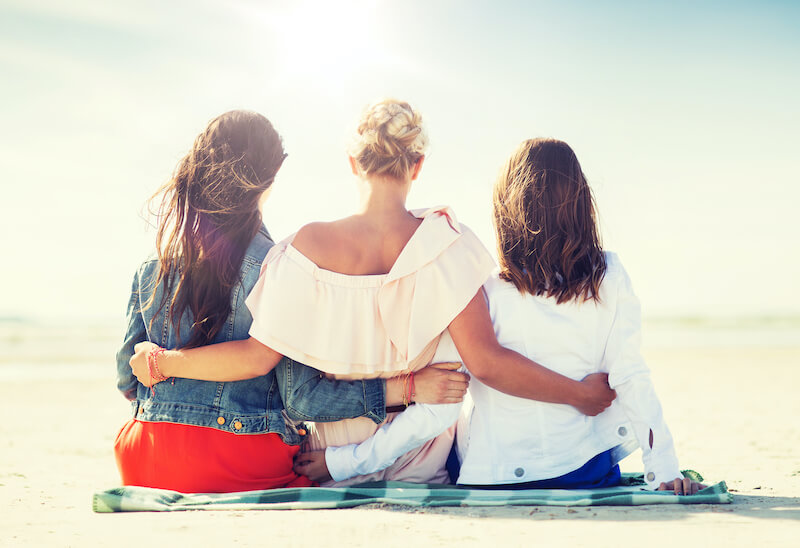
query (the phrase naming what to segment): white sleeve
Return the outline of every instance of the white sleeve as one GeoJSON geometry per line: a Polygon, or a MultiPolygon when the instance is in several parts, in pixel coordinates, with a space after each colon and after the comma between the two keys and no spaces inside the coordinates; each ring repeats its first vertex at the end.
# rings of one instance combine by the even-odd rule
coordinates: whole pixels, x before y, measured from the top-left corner
{"type": "Polygon", "coordinates": [[[617,264],[619,279],[616,312],[603,359],[603,369],[609,372],[609,385],[617,391],[617,398],[632,425],[636,438],[643,452],[644,476],[648,489],[655,489],[662,483],[682,478],[671,434],[664,421],[661,406],[650,377],[650,372],[641,354],[641,315],[639,302],[633,291],[629,277],[622,267],[617,264]]]}
{"type": "Polygon", "coordinates": [[[372,436],[359,444],[353,444],[337,447],[328,447],[325,452],[326,464],[333,480],[341,481],[357,476],[376,472],[384,469],[394,463],[400,456],[434,438],[446,430],[457,421],[462,403],[455,404],[415,404],[396,416],[392,422],[385,424],[372,436]]]}

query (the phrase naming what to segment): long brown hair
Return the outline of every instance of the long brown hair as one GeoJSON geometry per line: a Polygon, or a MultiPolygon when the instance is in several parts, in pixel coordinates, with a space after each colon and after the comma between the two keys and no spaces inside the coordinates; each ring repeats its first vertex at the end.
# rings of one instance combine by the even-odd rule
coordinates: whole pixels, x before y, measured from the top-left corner
{"type": "MultiPolygon", "coordinates": [[[[203,132],[197,137],[191,150],[179,163],[173,176],[152,198],[158,217],[157,245],[159,272],[154,286],[165,283],[165,291],[160,307],[164,307],[170,294],[169,319],[180,341],[180,320],[187,308],[193,315],[191,334],[185,349],[209,344],[221,330],[231,310],[231,291],[239,279],[241,266],[247,247],[261,226],[259,203],[262,193],[270,187],[285,157],[281,138],[267,119],[258,113],[237,110],[224,113],[211,121],[203,132]]],[[[152,306],[156,291],[147,306],[152,306]]]]}
{"type": "Polygon", "coordinates": [[[500,266],[500,277],[514,284],[520,292],[554,297],[559,304],[573,300],[599,300],[599,288],[606,271],[606,264],[597,227],[594,198],[575,154],[566,143],[553,139],[534,139],[523,142],[511,156],[499,175],[494,188],[494,218],[500,266]]]}

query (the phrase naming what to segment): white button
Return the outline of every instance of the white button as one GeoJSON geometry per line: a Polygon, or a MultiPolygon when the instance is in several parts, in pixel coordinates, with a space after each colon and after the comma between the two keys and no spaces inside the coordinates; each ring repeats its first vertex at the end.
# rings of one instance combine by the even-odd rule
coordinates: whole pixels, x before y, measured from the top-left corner
{"type": "Polygon", "coordinates": [[[648,474],[647,472],[646,478],[648,482],[653,482],[655,479],[655,475],[653,472],[649,472],[648,474]]]}
{"type": "Polygon", "coordinates": [[[524,469],[520,467],[515,469],[514,473],[516,477],[522,477],[524,474],[524,469]]]}
{"type": "Polygon", "coordinates": [[[620,437],[625,437],[627,434],[627,428],[624,426],[620,426],[618,429],[618,433],[620,437]]]}

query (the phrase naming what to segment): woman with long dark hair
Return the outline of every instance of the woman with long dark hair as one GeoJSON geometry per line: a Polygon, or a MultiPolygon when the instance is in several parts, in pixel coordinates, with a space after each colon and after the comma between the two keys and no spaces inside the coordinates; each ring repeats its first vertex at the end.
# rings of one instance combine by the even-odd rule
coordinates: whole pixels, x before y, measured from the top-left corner
{"type": "MultiPolygon", "coordinates": [[[[132,403],[134,416],[120,430],[114,448],[123,484],[193,492],[220,492],[311,485],[310,481],[292,471],[293,459],[306,432],[295,420],[335,420],[359,416],[378,423],[386,417],[385,406],[403,402],[402,385],[396,381],[343,382],[331,380],[295,361],[283,360],[280,368],[237,382],[208,382],[176,377],[149,388],[137,382],[128,365],[136,344],[147,340],[169,349],[191,349],[214,343],[247,339],[253,318],[244,303],[259,277],[262,262],[273,244],[259,211],[286,156],[280,136],[264,116],[248,111],[230,111],[211,121],[179,164],[174,176],[158,193],[157,257],[142,264],[135,274],[128,309],[128,331],[117,357],[118,387],[132,403]]],[[[416,402],[459,402],[467,385],[462,374],[453,371],[429,368],[419,376],[416,402]]],[[[163,381],[155,356],[149,363],[149,376],[163,381]]],[[[223,371],[224,361],[211,366],[223,371]]]]}

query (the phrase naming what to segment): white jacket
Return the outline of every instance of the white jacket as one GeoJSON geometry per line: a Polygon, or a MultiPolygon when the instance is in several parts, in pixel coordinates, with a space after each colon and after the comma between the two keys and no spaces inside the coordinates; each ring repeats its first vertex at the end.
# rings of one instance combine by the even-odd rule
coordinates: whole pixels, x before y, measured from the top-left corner
{"type": "MultiPolygon", "coordinates": [[[[462,465],[459,483],[492,484],[523,482],[557,477],[577,469],[597,454],[612,448],[616,460],[620,460],[638,446],[642,447],[646,483],[651,489],[681,476],[671,437],[650,379],[649,371],[640,353],[640,308],[626,272],[615,254],[606,252],[608,269],[600,289],[600,302],[556,304],[555,299],[522,294],[511,284],[494,276],[485,285],[493,324],[500,343],[551,369],[576,380],[598,371],[609,373],[609,383],[617,392],[617,398],[610,408],[596,417],[586,417],[570,406],[538,402],[506,395],[472,378],[469,390],[471,404],[464,405],[458,427],[457,442],[462,465]]],[[[453,424],[455,405],[410,407],[363,444],[326,449],[326,462],[333,478],[339,480],[385,468],[405,452],[442,432],[453,424]]],[[[435,360],[451,359],[455,351],[450,337],[444,336],[435,360]]]]}

